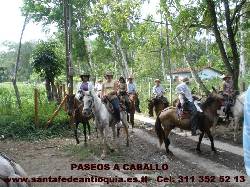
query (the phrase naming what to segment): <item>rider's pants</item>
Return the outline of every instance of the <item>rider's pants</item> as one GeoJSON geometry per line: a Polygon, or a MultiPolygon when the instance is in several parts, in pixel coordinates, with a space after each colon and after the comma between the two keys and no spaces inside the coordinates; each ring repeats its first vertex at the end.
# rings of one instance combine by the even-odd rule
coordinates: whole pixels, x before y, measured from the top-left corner
{"type": "Polygon", "coordinates": [[[114,115],[118,122],[119,121],[121,120],[120,115],[120,110],[119,101],[118,97],[115,97],[111,102],[112,105],[114,110],[114,115]]]}

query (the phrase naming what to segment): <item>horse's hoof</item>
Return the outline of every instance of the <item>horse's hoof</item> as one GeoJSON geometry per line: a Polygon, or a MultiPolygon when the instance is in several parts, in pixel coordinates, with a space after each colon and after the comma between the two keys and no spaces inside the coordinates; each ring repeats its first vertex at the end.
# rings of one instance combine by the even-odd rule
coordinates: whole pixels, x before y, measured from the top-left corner
{"type": "Polygon", "coordinates": [[[166,151],[167,155],[172,156],[174,155],[172,151],[168,150],[166,151]]]}
{"type": "Polygon", "coordinates": [[[196,152],[199,153],[201,153],[201,150],[198,148],[196,148],[196,152]]]}
{"type": "Polygon", "coordinates": [[[127,141],[126,146],[129,147],[129,142],[128,143],[127,141]]]}
{"type": "Polygon", "coordinates": [[[217,153],[216,149],[213,149],[212,152],[213,155],[217,154],[217,153]]]}
{"type": "Polygon", "coordinates": [[[102,154],[101,157],[102,160],[104,160],[105,156],[105,154],[102,154]]]}

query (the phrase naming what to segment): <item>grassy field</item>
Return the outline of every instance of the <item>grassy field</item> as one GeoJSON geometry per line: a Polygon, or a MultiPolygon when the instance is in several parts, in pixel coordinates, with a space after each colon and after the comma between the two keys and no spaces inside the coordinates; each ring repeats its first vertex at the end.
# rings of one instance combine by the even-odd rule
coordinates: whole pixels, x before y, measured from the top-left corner
{"type": "Polygon", "coordinates": [[[62,109],[52,123],[52,127],[47,130],[44,129],[45,124],[57,106],[55,102],[48,102],[46,96],[45,89],[43,85],[36,85],[39,91],[39,128],[35,128],[34,119],[34,91],[35,85],[24,83],[18,83],[18,87],[20,92],[22,106],[20,111],[17,106],[16,101],[15,93],[11,82],[6,82],[4,83],[0,83],[0,117],[1,115],[0,124],[0,137],[18,139],[36,140],[50,137],[66,135],[65,134],[68,130],[68,116],[62,109]]]}

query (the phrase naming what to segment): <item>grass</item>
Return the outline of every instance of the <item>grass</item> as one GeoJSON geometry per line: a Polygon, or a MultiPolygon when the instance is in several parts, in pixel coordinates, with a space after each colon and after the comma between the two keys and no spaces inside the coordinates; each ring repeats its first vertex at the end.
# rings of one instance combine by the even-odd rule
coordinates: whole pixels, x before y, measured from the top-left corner
{"type": "Polygon", "coordinates": [[[64,136],[69,133],[68,122],[68,116],[63,110],[59,112],[58,116],[54,120],[51,125],[51,128],[45,130],[45,125],[47,121],[57,107],[56,102],[48,102],[46,96],[45,90],[43,85],[37,85],[39,92],[39,128],[35,128],[34,117],[34,99],[33,95],[34,89],[34,85],[22,83],[18,83],[19,90],[22,104],[21,105],[21,110],[19,110],[17,106],[16,101],[15,93],[11,82],[5,83],[0,83],[0,113],[1,117],[0,122],[0,136],[3,136],[7,138],[31,140],[45,139],[48,138],[64,136]]]}

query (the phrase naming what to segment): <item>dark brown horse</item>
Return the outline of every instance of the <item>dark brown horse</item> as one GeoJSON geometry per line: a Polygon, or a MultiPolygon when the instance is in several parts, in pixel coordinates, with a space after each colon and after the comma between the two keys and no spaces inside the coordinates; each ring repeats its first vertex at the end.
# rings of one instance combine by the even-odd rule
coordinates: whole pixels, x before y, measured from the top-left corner
{"type": "Polygon", "coordinates": [[[164,102],[163,103],[163,98],[159,98],[158,97],[154,98],[150,100],[148,100],[148,106],[149,112],[149,116],[151,117],[155,116],[153,114],[153,108],[157,117],[161,111],[169,106],[169,102],[167,100],[164,102]]]}
{"type": "MultiPolygon", "coordinates": [[[[172,153],[169,149],[169,147],[170,141],[168,137],[172,129],[176,128],[177,127],[184,130],[191,130],[190,119],[191,115],[189,118],[183,119],[179,119],[181,118],[177,115],[177,111],[175,107],[169,107],[161,112],[157,118],[156,121],[155,126],[155,130],[159,140],[161,146],[164,140],[166,151],[168,153],[172,153]]],[[[212,151],[216,152],[216,150],[214,146],[213,138],[211,134],[210,128],[211,128],[217,115],[217,110],[219,110],[223,104],[223,97],[217,94],[213,93],[208,96],[208,97],[205,102],[201,103],[201,108],[204,112],[198,112],[198,121],[199,127],[198,127],[201,131],[202,133],[200,135],[196,150],[200,152],[200,145],[203,137],[205,133],[207,134],[211,142],[211,147],[212,151]]]]}
{"type": "Polygon", "coordinates": [[[74,94],[72,95],[68,95],[67,100],[67,111],[68,115],[72,116],[74,123],[75,127],[74,129],[74,133],[77,144],[79,144],[80,143],[78,137],[77,130],[78,132],[78,127],[79,123],[81,123],[83,124],[84,132],[84,141],[86,144],[87,140],[87,135],[86,128],[88,128],[88,133],[90,137],[90,128],[89,119],[90,121],[91,117],[86,118],[82,113],[83,107],[83,103],[79,101],[76,99],[74,94]]]}

